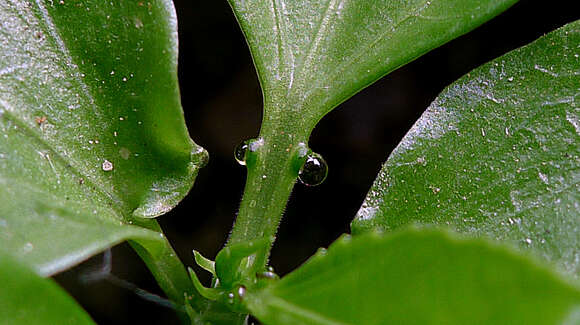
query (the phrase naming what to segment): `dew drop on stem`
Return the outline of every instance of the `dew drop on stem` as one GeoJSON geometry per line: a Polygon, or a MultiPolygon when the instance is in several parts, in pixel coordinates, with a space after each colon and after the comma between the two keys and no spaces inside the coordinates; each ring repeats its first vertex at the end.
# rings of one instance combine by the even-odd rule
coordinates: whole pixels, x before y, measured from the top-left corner
{"type": "Polygon", "coordinates": [[[328,167],[326,161],[319,154],[315,153],[310,153],[307,157],[305,162],[299,172],[298,177],[303,184],[307,186],[316,186],[321,184],[326,178],[328,171],[328,167]]]}
{"type": "Polygon", "coordinates": [[[246,164],[246,155],[248,148],[248,141],[244,141],[235,148],[234,152],[234,156],[236,160],[240,165],[245,166],[246,164]]]}
{"type": "Polygon", "coordinates": [[[243,299],[245,297],[246,293],[246,287],[242,285],[243,286],[239,286],[237,292],[237,296],[241,299],[243,299]]]}
{"type": "Polygon", "coordinates": [[[262,138],[253,139],[247,140],[238,145],[234,150],[234,157],[239,164],[246,167],[247,162],[247,158],[248,152],[256,152],[263,146],[264,142],[262,138]]]}

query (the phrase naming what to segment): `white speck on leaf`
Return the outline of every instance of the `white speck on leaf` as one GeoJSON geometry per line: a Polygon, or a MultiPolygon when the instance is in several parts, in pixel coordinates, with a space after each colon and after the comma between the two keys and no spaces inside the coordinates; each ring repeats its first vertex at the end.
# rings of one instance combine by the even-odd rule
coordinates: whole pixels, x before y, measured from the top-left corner
{"type": "Polygon", "coordinates": [[[112,171],[114,167],[112,162],[108,161],[109,160],[104,160],[102,164],[102,167],[103,171],[112,171]]]}

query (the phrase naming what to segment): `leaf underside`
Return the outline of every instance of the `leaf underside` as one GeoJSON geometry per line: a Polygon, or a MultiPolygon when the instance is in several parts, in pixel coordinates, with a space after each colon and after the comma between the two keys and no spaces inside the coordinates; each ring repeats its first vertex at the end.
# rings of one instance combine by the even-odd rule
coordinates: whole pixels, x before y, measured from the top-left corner
{"type": "Polygon", "coordinates": [[[0,279],[2,279],[2,290],[0,296],[0,323],[5,325],[18,324],[95,324],[82,308],[56,284],[50,279],[44,279],[38,276],[35,272],[8,256],[0,254],[0,279]]]}
{"type": "MultiPolygon", "coordinates": [[[[128,238],[146,239],[165,245],[157,232],[131,225],[134,219],[155,217],[168,211],[188,192],[200,167],[207,157],[205,151],[192,142],[186,130],[180,103],[176,73],[177,53],[176,20],[172,3],[168,0],[108,2],[94,1],[85,2],[40,0],[11,0],[0,3],[0,155],[0,248],[32,266],[42,275],[50,275],[71,266],[102,250],[128,238]]],[[[148,227],[156,230],[155,222],[138,221],[148,227]]]]}
{"type": "Polygon", "coordinates": [[[332,245],[326,253],[316,255],[299,268],[268,288],[248,295],[246,302],[249,308],[258,319],[266,324],[449,324],[560,324],[566,322],[573,324],[580,320],[580,291],[561,281],[555,274],[504,248],[495,247],[482,240],[460,240],[446,233],[414,229],[388,236],[372,234],[340,239],[332,245]]]}
{"type": "Polygon", "coordinates": [[[577,21],[553,32],[529,45],[509,53],[471,72],[447,88],[431,105],[388,158],[352,224],[354,234],[374,229],[392,230],[408,224],[443,225],[463,233],[503,240],[533,251],[558,265],[565,273],[580,276],[580,112],[579,100],[580,96],[580,22],[577,21]]]}

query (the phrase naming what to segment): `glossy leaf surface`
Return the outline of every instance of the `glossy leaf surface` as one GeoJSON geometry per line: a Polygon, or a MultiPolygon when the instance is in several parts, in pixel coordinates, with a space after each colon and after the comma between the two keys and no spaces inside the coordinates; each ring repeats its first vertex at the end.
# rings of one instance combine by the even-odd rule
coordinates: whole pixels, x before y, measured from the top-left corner
{"type": "Polygon", "coordinates": [[[472,1],[450,0],[416,0],[410,1],[370,0],[299,0],[229,0],[249,44],[262,86],[265,102],[265,119],[275,119],[282,114],[295,114],[302,127],[311,130],[319,119],[340,103],[384,75],[436,47],[467,32],[493,17],[513,4],[517,0],[482,0],[472,1]]]}
{"type": "Polygon", "coordinates": [[[579,321],[580,291],[561,281],[555,274],[504,248],[492,246],[481,240],[461,241],[446,233],[429,231],[408,230],[402,233],[384,237],[375,234],[340,239],[329,248],[328,252],[317,254],[298,269],[263,291],[247,294],[246,303],[252,312],[265,324],[481,324],[559,324],[566,322],[573,324],[579,321]]]}
{"type": "Polygon", "coordinates": [[[436,99],[389,157],[352,224],[354,234],[376,228],[390,230],[412,223],[447,225],[460,232],[508,241],[526,249],[531,249],[557,264],[568,273],[578,276],[580,272],[580,113],[579,107],[580,83],[580,22],[577,21],[555,31],[527,46],[511,52],[473,71],[450,86],[436,99]]]}
{"type": "Polygon", "coordinates": [[[157,216],[171,209],[189,190],[200,166],[208,159],[206,152],[192,142],[186,130],[180,103],[176,72],[177,54],[176,21],[173,5],[170,0],[109,2],[91,1],[12,0],[0,3],[0,136],[0,249],[19,257],[44,275],[53,274],[127,238],[148,239],[144,245],[150,248],[153,241],[166,248],[165,239],[159,237],[155,222],[139,221],[152,231],[129,225],[135,220],[157,216]]]}
{"type": "Polygon", "coordinates": [[[0,278],[2,282],[2,288],[0,292],[0,323],[7,325],[54,324],[94,324],[85,311],[55,283],[50,279],[44,279],[35,274],[35,272],[8,256],[0,254],[0,278]]]}

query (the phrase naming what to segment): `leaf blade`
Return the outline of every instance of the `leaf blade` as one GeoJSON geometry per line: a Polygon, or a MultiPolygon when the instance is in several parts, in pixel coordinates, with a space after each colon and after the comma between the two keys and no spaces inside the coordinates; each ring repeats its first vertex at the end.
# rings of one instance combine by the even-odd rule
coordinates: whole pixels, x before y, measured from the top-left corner
{"type": "Polygon", "coordinates": [[[41,278],[26,266],[6,255],[0,255],[0,277],[3,281],[3,288],[0,292],[0,323],[5,324],[95,324],[84,310],[56,284],[52,280],[41,278]]]}
{"type": "Polygon", "coordinates": [[[311,129],[327,113],[339,104],[386,74],[436,47],[473,29],[506,9],[517,1],[414,1],[410,2],[329,0],[325,1],[293,1],[277,0],[249,1],[229,0],[249,44],[263,90],[265,106],[265,114],[274,116],[298,111],[295,117],[311,129]]]}
{"type": "Polygon", "coordinates": [[[207,161],[207,153],[190,139],[184,121],[177,82],[177,41],[175,12],[171,0],[159,0],[144,2],[70,2],[12,0],[0,3],[0,31],[3,41],[0,45],[0,139],[0,250],[15,256],[32,267],[41,275],[48,276],[76,264],[106,248],[130,238],[143,247],[140,252],[165,291],[174,301],[184,302],[184,292],[193,291],[186,272],[154,220],[147,220],[169,210],[187,194],[199,170],[207,161]]]}
{"type": "Polygon", "coordinates": [[[453,324],[476,323],[510,323],[555,324],[573,316],[580,301],[580,292],[575,288],[561,281],[555,274],[504,248],[492,246],[481,240],[459,240],[450,234],[437,231],[408,230],[389,236],[365,235],[349,239],[341,239],[332,245],[326,254],[318,254],[298,269],[263,291],[248,295],[248,307],[259,319],[267,324],[328,324],[441,323],[453,324]]]}
{"type": "Polygon", "coordinates": [[[460,232],[508,241],[524,249],[531,249],[541,256],[555,263],[566,273],[578,276],[580,271],[578,246],[580,242],[577,232],[580,228],[578,178],[580,130],[575,125],[580,113],[575,103],[580,77],[575,49],[580,42],[580,24],[577,20],[527,46],[511,52],[473,71],[449,87],[436,99],[389,157],[351,226],[356,234],[373,228],[394,229],[409,223],[447,225],[460,232]]]}

